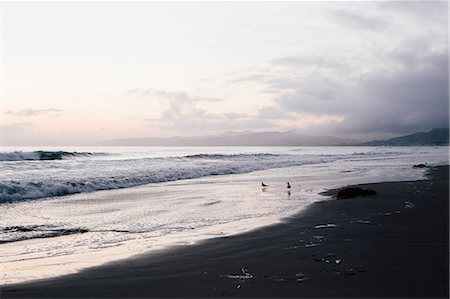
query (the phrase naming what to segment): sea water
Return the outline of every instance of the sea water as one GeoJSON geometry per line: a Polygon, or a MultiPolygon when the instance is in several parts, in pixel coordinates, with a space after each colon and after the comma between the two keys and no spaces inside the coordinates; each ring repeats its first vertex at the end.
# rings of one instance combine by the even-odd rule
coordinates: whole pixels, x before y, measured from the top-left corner
{"type": "Polygon", "coordinates": [[[412,164],[426,163],[430,166],[448,164],[448,147],[98,147],[56,148],[1,148],[0,160],[0,284],[7,284],[45,278],[75,272],[85,268],[147,252],[164,249],[174,245],[189,245],[203,239],[239,233],[287,219],[317,200],[327,200],[319,192],[349,184],[423,179],[425,170],[412,168],[412,164]],[[285,187],[289,180],[292,188],[285,187]],[[263,189],[262,182],[269,186],[263,189]]]}

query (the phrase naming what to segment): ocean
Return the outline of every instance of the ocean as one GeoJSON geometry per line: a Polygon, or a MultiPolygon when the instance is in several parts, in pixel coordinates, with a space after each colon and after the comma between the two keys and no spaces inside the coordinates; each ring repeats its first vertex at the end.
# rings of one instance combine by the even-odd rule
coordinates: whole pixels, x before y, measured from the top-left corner
{"type": "Polygon", "coordinates": [[[335,188],[349,184],[424,179],[425,170],[412,168],[413,164],[426,163],[430,166],[448,164],[448,147],[100,147],[16,148],[2,147],[0,155],[0,252],[1,284],[27,281],[76,272],[87,267],[177,245],[189,245],[203,239],[239,233],[282,221],[300,212],[313,202],[330,199],[318,194],[330,188],[335,188]],[[293,186],[288,190],[287,181],[293,186]],[[262,182],[269,186],[263,189],[262,182]]]}

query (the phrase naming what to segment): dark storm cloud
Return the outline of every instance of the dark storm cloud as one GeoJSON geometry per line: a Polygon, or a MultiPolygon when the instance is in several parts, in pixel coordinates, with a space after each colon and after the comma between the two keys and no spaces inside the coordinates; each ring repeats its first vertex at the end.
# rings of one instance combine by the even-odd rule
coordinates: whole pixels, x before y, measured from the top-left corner
{"type": "MultiPolygon", "coordinates": [[[[395,61],[399,67],[388,70],[379,70],[360,76],[359,80],[350,84],[344,84],[338,80],[323,80],[319,78],[303,80],[299,81],[295,90],[289,81],[290,90],[283,92],[277,99],[277,104],[282,111],[291,111],[321,113],[344,116],[346,120],[330,127],[334,132],[345,133],[364,133],[387,132],[396,133],[407,132],[449,125],[448,102],[449,97],[448,88],[448,57],[446,51],[438,53],[390,53],[388,58],[395,61]]],[[[282,86],[278,81],[274,88],[282,86]]]]}
{"type": "Polygon", "coordinates": [[[448,126],[449,117],[448,68],[448,59],[446,54],[436,54],[427,56],[417,64],[413,64],[399,71],[388,74],[377,73],[367,77],[361,83],[359,94],[359,99],[362,105],[357,109],[355,114],[349,116],[349,122],[341,124],[347,131],[354,131],[358,130],[368,132],[385,131],[398,132],[409,132],[429,128],[448,126]]]}
{"type": "Polygon", "coordinates": [[[449,65],[447,48],[437,50],[433,43],[433,37],[426,36],[421,38],[406,40],[396,48],[376,55],[373,63],[361,72],[362,65],[351,66],[347,57],[342,57],[339,63],[329,63],[319,59],[297,56],[283,57],[269,61],[270,69],[265,74],[256,72],[235,82],[251,82],[264,86],[264,90],[269,90],[274,98],[274,105],[260,109],[256,118],[270,122],[276,120],[295,120],[298,114],[344,116],[344,121],[314,127],[322,133],[349,134],[364,136],[368,135],[410,133],[416,131],[448,126],[449,118],[449,65]],[[305,71],[305,67],[312,66],[312,68],[305,71]]]}

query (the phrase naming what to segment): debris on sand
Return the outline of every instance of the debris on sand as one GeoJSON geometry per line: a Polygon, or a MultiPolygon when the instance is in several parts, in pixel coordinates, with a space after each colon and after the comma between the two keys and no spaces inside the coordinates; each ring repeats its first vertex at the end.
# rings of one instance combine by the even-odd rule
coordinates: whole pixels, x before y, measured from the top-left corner
{"type": "Polygon", "coordinates": [[[302,282],[308,279],[308,278],[305,274],[301,273],[297,273],[296,275],[295,273],[296,279],[297,282],[302,282]]]}
{"type": "Polygon", "coordinates": [[[226,277],[231,279],[235,279],[242,280],[254,278],[254,275],[248,272],[246,265],[241,268],[241,271],[242,275],[221,275],[222,277],[226,277]]]}
{"type": "Polygon", "coordinates": [[[325,224],[315,225],[314,228],[317,229],[329,228],[333,228],[337,227],[337,225],[332,223],[327,223],[329,224],[325,224]]]}
{"type": "Polygon", "coordinates": [[[411,209],[415,207],[415,204],[410,201],[405,201],[405,205],[404,208],[407,209],[411,209]]]}

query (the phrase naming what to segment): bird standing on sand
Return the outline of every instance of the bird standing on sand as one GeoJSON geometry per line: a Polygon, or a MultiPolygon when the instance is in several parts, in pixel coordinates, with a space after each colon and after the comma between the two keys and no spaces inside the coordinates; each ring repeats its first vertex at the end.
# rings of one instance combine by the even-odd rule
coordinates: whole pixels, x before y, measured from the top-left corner
{"type": "Polygon", "coordinates": [[[263,183],[265,182],[262,182],[262,187],[267,187],[269,186],[263,183]]]}
{"type": "Polygon", "coordinates": [[[290,183],[288,181],[287,183],[287,188],[290,189],[291,187],[290,183]]]}

